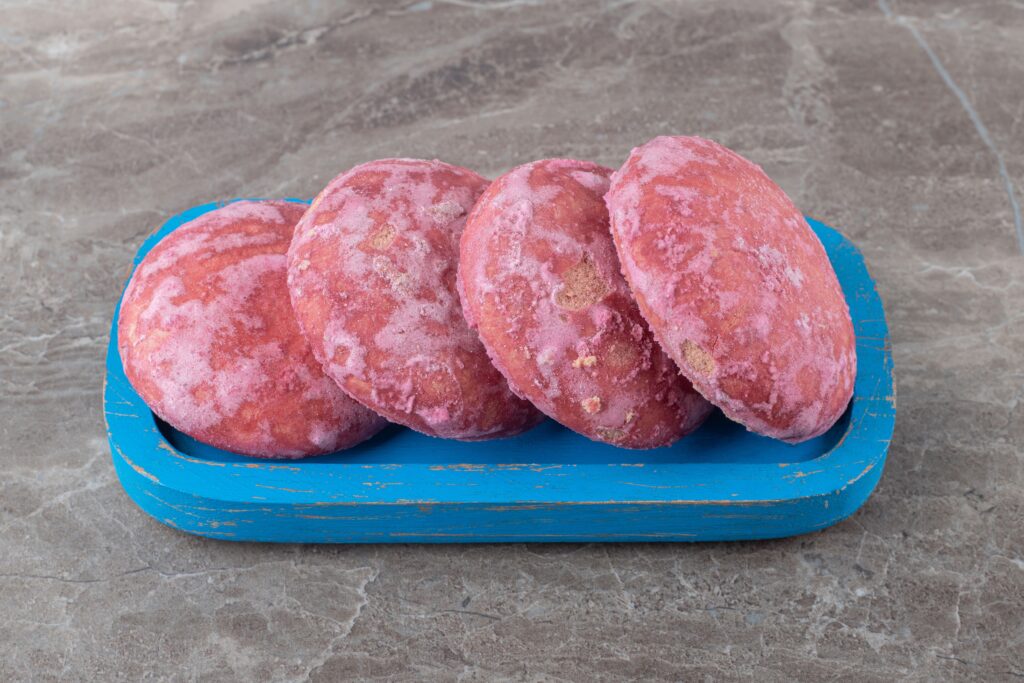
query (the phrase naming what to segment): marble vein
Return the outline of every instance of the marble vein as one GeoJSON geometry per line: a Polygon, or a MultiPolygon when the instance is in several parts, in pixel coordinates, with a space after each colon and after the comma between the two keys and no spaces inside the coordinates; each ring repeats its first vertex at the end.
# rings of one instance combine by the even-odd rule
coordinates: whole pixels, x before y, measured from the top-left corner
{"type": "Polygon", "coordinates": [[[995,158],[999,174],[1009,201],[1019,249],[1024,255],[1024,222],[1012,179],[1009,175],[1003,155],[996,146],[987,128],[967,95],[954,80],[934,50],[917,27],[903,16],[894,14],[887,0],[878,0],[880,7],[886,16],[908,30],[920,47],[924,50],[936,71],[949,89],[956,97],[971,121],[982,141],[995,158]]]}

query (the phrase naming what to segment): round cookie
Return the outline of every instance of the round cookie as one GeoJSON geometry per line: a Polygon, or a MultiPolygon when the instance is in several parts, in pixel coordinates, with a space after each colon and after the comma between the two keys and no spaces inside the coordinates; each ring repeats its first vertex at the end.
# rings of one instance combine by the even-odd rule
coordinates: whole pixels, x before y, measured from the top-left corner
{"type": "Polygon", "coordinates": [[[348,397],[323,372],[298,328],[290,304],[286,281],[287,251],[294,228],[306,206],[282,201],[239,201],[204,214],[164,237],[139,263],[123,296],[118,323],[118,349],[129,382],[153,411],[170,425],[199,440],[222,449],[266,458],[296,458],[344,449],[365,440],[385,426],[385,421],[348,397]]]}
{"type": "Polygon", "coordinates": [[[856,370],[855,340],[849,311],[832,266],[819,240],[787,196],[759,167],[714,142],[694,137],[658,137],[633,151],[624,165],[614,174],[607,197],[613,236],[624,272],[642,312],[660,343],[700,392],[728,416],[755,432],[795,443],[820,435],[839,419],[851,398],[856,370]]]}
{"type": "Polygon", "coordinates": [[[390,159],[364,163],[337,177],[320,193],[297,227],[289,254],[289,286],[296,317],[324,370],[355,399],[391,420],[429,435],[464,440],[479,440],[513,435],[534,426],[542,418],[535,408],[513,394],[499,372],[491,364],[480,341],[464,320],[456,290],[459,240],[470,208],[489,182],[471,171],[437,161],[390,159]]]}
{"type": "Polygon", "coordinates": [[[462,237],[459,280],[464,312],[510,385],[553,419],[591,439],[624,447],[642,449],[668,445],[698,427],[712,408],[679,373],[674,363],[657,345],[642,318],[622,276],[609,231],[607,210],[603,200],[612,170],[587,162],[552,158],[519,166],[494,181],[475,206],[462,237]]]}

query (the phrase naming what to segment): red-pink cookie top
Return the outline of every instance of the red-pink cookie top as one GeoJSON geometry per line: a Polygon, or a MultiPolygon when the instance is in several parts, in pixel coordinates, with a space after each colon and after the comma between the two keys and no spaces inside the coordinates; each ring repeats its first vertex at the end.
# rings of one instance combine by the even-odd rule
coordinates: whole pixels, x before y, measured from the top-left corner
{"type": "Polygon", "coordinates": [[[624,272],[642,312],[660,343],[704,397],[754,432],[796,443],[823,433],[841,417],[851,397],[856,370],[855,341],[849,311],[837,279],[821,243],[788,197],[758,166],[714,142],[694,137],[659,137],[634,150],[613,178],[607,199],[614,239],[624,272]]]}
{"type": "Polygon", "coordinates": [[[336,451],[357,444],[379,431],[387,422],[347,397],[322,371],[299,330],[291,310],[286,281],[287,252],[293,229],[306,207],[293,203],[240,201],[202,215],[168,234],[147,254],[133,274],[122,301],[118,326],[118,348],[129,382],[157,415],[179,430],[215,447],[259,457],[294,458],[336,451]]]}
{"type": "Polygon", "coordinates": [[[437,161],[390,159],[365,163],[335,178],[320,194],[297,227],[289,255],[289,287],[298,321],[325,371],[354,398],[392,420],[429,435],[466,440],[478,440],[512,435],[534,426],[542,417],[530,404],[515,396],[490,362],[478,338],[465,322],[456,292],[458,245],[468,212],[489,181],[471,171],[437,161]]]}
{"type": "Polygon", "coordinates": [[[459,280],[464,309],[495,363],[514,389],[551,417],[588,438],[630,448],[651,448],[670,444],[699,425],[712,409],[655,343],[623,279],[609,231],[607,210],[603,200],[612,170],[587,162],[552,158],[522,165],[495,180],[476,204],[462,238],[459,280]]]}

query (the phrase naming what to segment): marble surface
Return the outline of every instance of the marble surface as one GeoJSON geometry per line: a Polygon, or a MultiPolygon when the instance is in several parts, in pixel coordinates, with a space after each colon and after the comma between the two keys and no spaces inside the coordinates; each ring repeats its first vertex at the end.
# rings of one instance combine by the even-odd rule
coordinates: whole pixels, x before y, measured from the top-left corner
{"type": "Polygon", "coordinates": [[[764,2],[550,2],[441,0],[395,3],[6,0],[0,14],[0,679],[79,680],[199,679],[560,680],[672,679],[1013,680],[1024,676],[1024,268],[1019,204],[1024,203],[1024,5],[1019,1],[764,2]],[[102,423],[100,394],[107,329],[129,260],[144,236],[169,215],[201,202],[238,196],[312,196],[331,176],[357,162],[392,155],[442,158],[490,174],[538,157],[573,156],[616,166],[633,146],[664,132],[709,135],[763,165],[805,211],[841,228],[862,247],[887,305],[898,377],[898,424],[881,487],[856,516],[820,534],[773,542],[694,545],[571,545],[316,547],[241,545],[190,538],[148,519],[121,492],[112,469],[102,423]]]}

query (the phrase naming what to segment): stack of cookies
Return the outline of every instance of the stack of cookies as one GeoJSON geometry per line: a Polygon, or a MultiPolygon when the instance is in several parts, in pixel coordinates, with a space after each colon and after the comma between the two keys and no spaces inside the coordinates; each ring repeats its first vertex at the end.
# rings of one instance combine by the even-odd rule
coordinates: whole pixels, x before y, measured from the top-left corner
{"type": "Polygon", "coordinates": [[[510,437],[537,425],[544,415],[595,441],[636,449],[666,446],[697,429],[715,406],[753,432],[794,443],[821,435],[840,418],[851,398],[856,368],[855,341],[847,304],[823,247],[785,193],[754,164],[714,142],[694,137],[659,137],[634,150],[617,172],[586,161],[553,159],[524,163],[491,182],[472,171],[434,160],[388,159],[361,164],[332,180],[310,205],[277,201],[239,201],[202,215],[167,236],[141,261],[125,291],[118,326],[119,355],[132,385],[158,416],[177,429],[212,446],[257,457],[298,458],[341,450],[369,438],[391,421],[432,436],[468,441],[510,437]]]}

